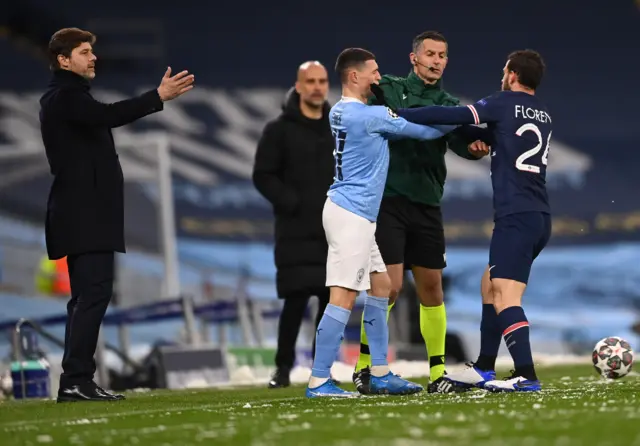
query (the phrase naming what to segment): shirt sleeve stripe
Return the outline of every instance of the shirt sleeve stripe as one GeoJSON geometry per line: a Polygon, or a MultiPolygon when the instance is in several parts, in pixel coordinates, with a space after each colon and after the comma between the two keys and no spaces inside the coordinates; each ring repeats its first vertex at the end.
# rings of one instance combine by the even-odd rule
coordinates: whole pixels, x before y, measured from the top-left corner
{"type": "Polygon", "coordinates": [[[476,125],[480,124],[479,116],[474,106],[472,105],[467,105],[467,106],[471,111],[473,115],[474,119],[476,125]]]}

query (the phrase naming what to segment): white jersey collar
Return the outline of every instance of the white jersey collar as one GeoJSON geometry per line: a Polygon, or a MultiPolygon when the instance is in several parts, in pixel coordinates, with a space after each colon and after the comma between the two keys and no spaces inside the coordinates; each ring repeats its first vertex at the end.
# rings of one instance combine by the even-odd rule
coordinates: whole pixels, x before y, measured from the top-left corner
{"type": "Polygon", "coordinates": [[[341,99],[342,102],[356,102],[364,104],[365,103],[358,99],[357,98],[351,97],[342,96],[341,99]]]}

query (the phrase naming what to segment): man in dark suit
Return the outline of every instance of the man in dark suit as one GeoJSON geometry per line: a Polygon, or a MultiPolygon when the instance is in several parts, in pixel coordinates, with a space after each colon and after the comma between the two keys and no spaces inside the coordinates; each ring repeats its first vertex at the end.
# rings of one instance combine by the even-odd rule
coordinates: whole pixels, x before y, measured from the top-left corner
{"type": "Polygon", "coordinates": [[[184,71],[172,77],[170,67],[166,72],[159,87],[134,98],[111,104],[100,103],[91,96],[89,81],[94,78],[96,57],[93,52],[95,37],[92,33],[75,28],[65,28],[53,34],[49,45],[50,67],[54,73],[48,89],[41,99],[40,123],[42,136],[53,179],[48,201],[45,227],[48,256],[53,260],[67,256],[72,296],[68,304],[64,352],[58,402],[69,401],[125,399],[120,395],[114,395],[97,386],[93,380],[96,367],[93,357],[95,353],[100,326],[113,293],[114,252],[125,252],[124,227],[124,185],[122,169],[115,148],[111,130],[163,109],[163,102],[176,98],[193,87],[194,76],[184,71]]]}
{"type": "Polygon", "coordinates": [[[327,99],[329,85],[327,71],[319,62],[311,61],[302,64],[298,69],[296,87],[291,89],[285,101],[281,115],[266,125],[257,148],[253,176],[254,183],[259,192],[272,204],[275,216],[275,261],[277,269],[276,283],[279,298],[285,300],[279,323],[277,352],[275,360],[277,369],[269,384],[270,388],[287,387],[290,383],[290,373],[295,361],[295,346],[301,324],[310,296],[317,296],[320,303],[316,326],[329,300],[329,291],[325,286],[326,262],[328,247],[322,223],[322,212],[328,189],[332,182],[334,166],[334,142],[328,120],[329,106],[327,99]]]}

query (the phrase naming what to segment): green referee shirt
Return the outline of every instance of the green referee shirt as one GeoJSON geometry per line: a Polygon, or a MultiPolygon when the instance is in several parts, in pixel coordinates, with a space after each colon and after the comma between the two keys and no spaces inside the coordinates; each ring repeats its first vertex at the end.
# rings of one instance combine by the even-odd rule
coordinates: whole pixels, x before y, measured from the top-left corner
{"type": "MultiPolygon", "coordinates": [[[[471,141],[457,135],[449,134],[437,140],[424,141],[407,139],[390,142],[390,165],[384,193],[384,197],[393,196],[403,196],[414,202],[435,206],[440,206],[447,173],[445,154],[448,148],[465,159],[478,160],[467,151],[471,141]]],[[[383,76],[379,84],[384,93],[387,104],[392,108],[405,108],[435,105],[454,106],[459,104],[459,100],[442,89],[439,81],[434,85],[425,84],[413,71],[406,78],[387,75],[383,76]]],[[[375,103],[375,97],[370,103],[375,103]]]]}

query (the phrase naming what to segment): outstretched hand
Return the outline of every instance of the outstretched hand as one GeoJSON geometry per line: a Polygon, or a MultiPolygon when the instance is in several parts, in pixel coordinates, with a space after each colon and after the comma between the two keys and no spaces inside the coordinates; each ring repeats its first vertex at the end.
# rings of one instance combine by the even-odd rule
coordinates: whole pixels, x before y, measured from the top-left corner
{"type": "Polygon", "coordinates": [[[171,77],[171,67],[168,67],[157,90],[162,101],[168,101],[180,96],[193,88],[194,79],[194,75],[185,70],[171,77]]]}

